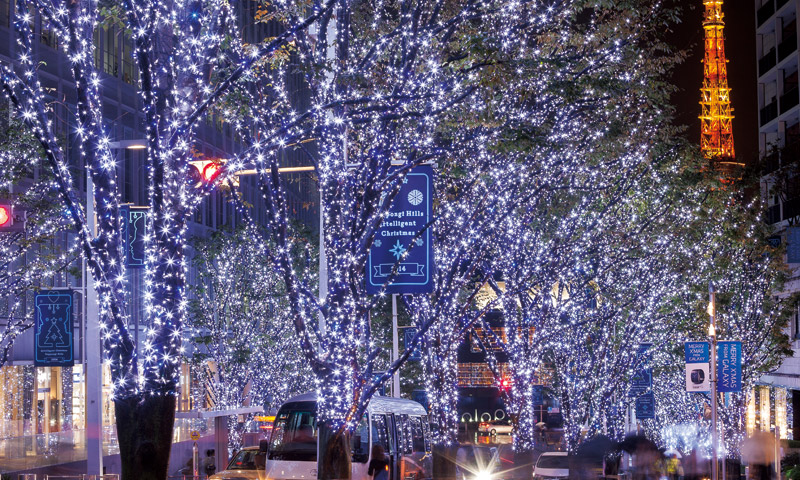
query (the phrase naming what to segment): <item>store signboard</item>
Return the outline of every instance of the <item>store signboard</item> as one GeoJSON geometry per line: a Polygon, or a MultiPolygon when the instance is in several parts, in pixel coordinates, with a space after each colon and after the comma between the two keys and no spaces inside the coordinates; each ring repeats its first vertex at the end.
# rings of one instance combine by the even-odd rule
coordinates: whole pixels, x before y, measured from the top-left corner
{"type": "Polygon", "coordinates": [[[45,290],[38,292],[34,295],[34,354],[34,366],[74,366],[73,319],[73,290],[63,289],[61,290],[45,290]]]}

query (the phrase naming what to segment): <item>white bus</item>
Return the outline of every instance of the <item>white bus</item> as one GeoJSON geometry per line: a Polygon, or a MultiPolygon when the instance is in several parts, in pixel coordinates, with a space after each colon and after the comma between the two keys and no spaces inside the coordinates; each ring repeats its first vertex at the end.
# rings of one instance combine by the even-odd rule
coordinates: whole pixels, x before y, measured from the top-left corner
{"type": "MultiPolygon", "coordinates": [[[[367,473],[373,444],[382,444],[390,466],[390,480],[432,479],[432,464],[430,434],[427,413],[419,403],[410,400],[379,396],[375,396],[370,402],[367,413],[358,425],[351,438],[352,464],[352,480],[364,480],[370,478],[367,473]]],[[[317,411],[316,395],[310,393],[291,398],[283,404],[276,415],[270,439],[261,446],[266,449],[266,478],[274,480],[305,480],[317,478],[317,446],[318,432],[316,419],[317,411]]]]}

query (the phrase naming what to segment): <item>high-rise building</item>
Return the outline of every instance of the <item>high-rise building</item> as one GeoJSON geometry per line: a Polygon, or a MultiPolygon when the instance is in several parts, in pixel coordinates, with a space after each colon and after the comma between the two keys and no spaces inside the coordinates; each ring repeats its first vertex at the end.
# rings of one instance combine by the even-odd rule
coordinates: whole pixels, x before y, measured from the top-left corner
{"type": "MultiPolygon", "coordinates": [[[[797,15],[800,10],[800,0],[755,0],[756,40],[758,71],[757,91],[759,111],[759,150],[762,170],[761,193],[767,207],[765,220],[774,227],[774,241],[787,244],[788,279],[780,296],[787,296],[800,291],[800,231],[795,225],[800,217],[800,183],[779,181],[790,177],[789,173],[800,164],[800,109],[798,105],[798,66],[800,58],[797,40],[798,32],[797,15]]],[[[794,353],[792,357],[786,358],[778,369],[762,376],[758,385],[751,391],[747,413],[747,429],[769,430],[772,424],[777,426],[783,438],[800,438],[800,413],[790,414],[800,411],[800,318],[797,305],[786,333],[790,336],[794,353]]]]}

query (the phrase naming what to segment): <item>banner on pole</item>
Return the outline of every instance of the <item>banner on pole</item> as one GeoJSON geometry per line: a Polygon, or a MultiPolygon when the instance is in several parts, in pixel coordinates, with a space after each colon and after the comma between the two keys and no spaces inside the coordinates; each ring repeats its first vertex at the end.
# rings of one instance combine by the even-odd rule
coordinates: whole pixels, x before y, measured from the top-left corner
{"type": "MultiPolygon", "coordinates": [[[[417,333],[417,329],[413,327],[408,327],[404,329],[404,347],[406,351],[411,347],[413,340],[417,333]]],[[[420,348],[417,348],[412,352],[408,358],[408,361],[421,361],[422,357],[420,348]]]]}
{"type": "Polygon", "coordinates": [[[635,397],[643,394],[652,389],[652,371],[650,366],[652,354],[650,350],[652,343],[643,343],[638,345],[635,361],[635,369],[631,379],[631,383],[628,396],[635,397]]]}
{"type": "Polygon", "coordinates": [[[73,295],[72,290],[64,290],[46,290],[38,292],[34,295],[35,321],[35,329],[34,334],[35,346],[34,366],[74,366],[73,317],[73,295]]]}
{"type": "Polygon", "coordinates": [[[403,294],[430,293],[433,288],[433,258],[432,237],[430,225],[432,220],[433,168],[429,165],[421,165],[410,171],[406,176],[397,194],[393,199],[385,218],[375,232],[375,238],[369,252],[367,264],[366,289],[368,294],[378,294],[386,284],[385,293],[399,293],[403,294]]]}
{"type": "Polygon", "coordinates": [[[687,392],[704,393],[710,392],[709,360],[710,356],[709,342],[685,342],[685,348],[686,388],[687,392]]]}
{"type": "Polygon", "coordinates": [[[655,398],[653,393],[649,392],[637,397],[635,401],[636,419],[651,419],[655,418],[655,398]]]}
{"type": "Polygon", "coordinates": [[[125,252],[124,259],[126,268],[137,269],[145,268],[145,259],[147,224],[147,215],[150,207],[143,206],[123,205],[119,207],[122,224],[124,248],[125,252]]]}
{"type": "Polygon", "coordinates": [[[718,392],[738,392],[742,390],[742,346],[740,341],[719,341],[717,344],[717,370],[718,392]]]}

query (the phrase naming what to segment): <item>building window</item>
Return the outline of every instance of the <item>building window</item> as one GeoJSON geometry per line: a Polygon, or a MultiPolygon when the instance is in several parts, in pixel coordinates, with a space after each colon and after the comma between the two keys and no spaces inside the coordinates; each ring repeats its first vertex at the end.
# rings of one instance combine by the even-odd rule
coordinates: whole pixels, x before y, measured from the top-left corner
{"type": "Polygon", "coordinates": [[[4,27],[10,27],[11,7],[12,4],[10,0],[0,0],[0,25],[4,27]]]}
{"type": "Polygon", "coordinates": [[[41,30],[40,39],[41,43],[55,49],[58,47],[58,42],[56,34],[52,28],[50,24],[46,19],[42,18],[41,21],[41,30]]]}
{"type": "Polygon", "coordinates": [[[481,328],[474,328],[472,334],[470,335],[471,341],[471,351],[474,353],[478,353],[483,351],[481,344],[485,347],[487,351],[494,352],[502,351],[502,345],[498,343],[498,339],[504,344],[507,342],[505,328],[501,327],[496,327],[491,329],[494,334],[490,334],[490,333],[481,328]]]}
{"type": "MultiPolygon", "coordinates": [[[[458,387],[479,387],[496,386],[497,383],[492,372],[489,368],[488,364],[484,363],[458,363],[458,387]]],[[[498,364],[499,375],[503,378],[510,378],[509,368],[507,363],[498,364]]]]}
{"type": "Polygon", "coordinates": [[[795,339],[800,339],[800,302],[796,302],[794,307],[791,330],[792,328],[792,334],[791,336],[795,339]]]}
{"type": "Polygon", "coordinates": [[[114,28],[101,29],[101,36],[103,44],[103,71],[108,74],[116,77],[118,74],[119,65],[118,52],[118,38],[114,28]]]}
{"type": "Polygon", "coordinates": [[[135,63],[133,55],[133,41],[128,35],[123,40],[122,66],[123,68],[122,76],[123,81],[129,84],[136,84],[138,81],[138,70],[135,63]]]}

